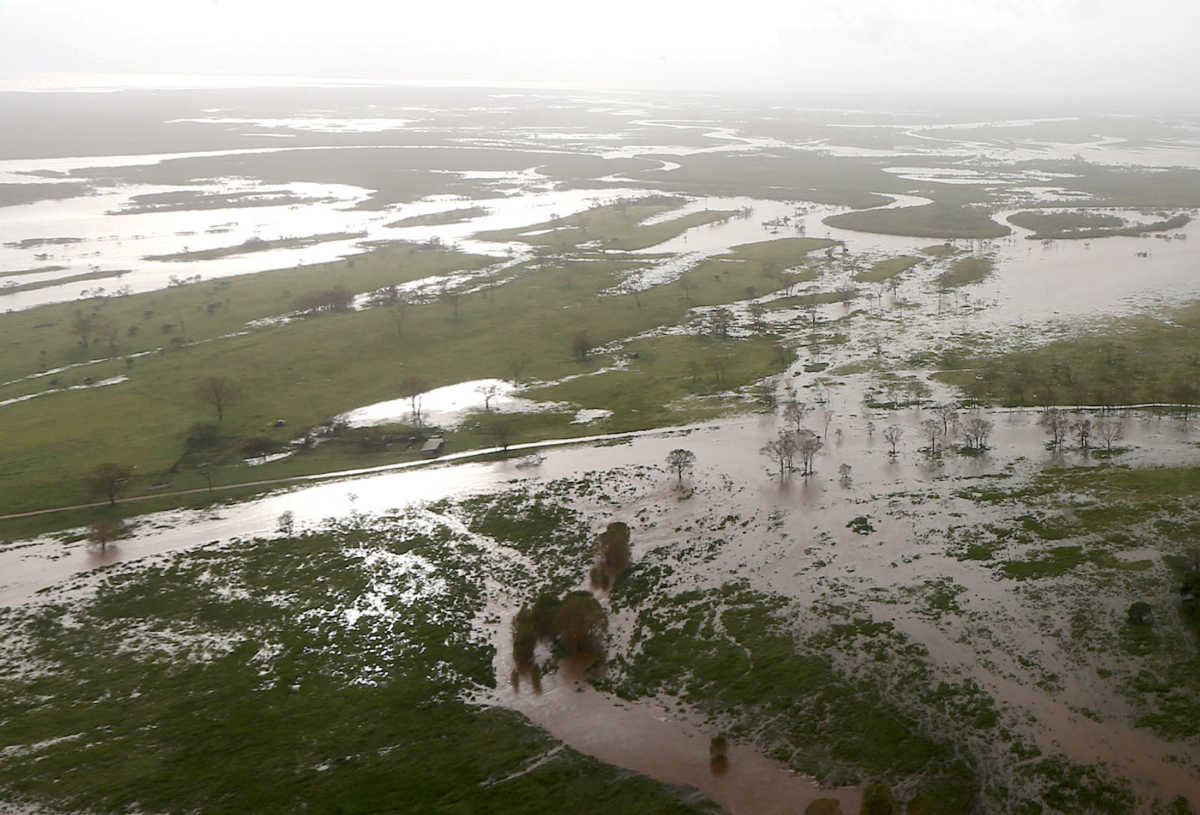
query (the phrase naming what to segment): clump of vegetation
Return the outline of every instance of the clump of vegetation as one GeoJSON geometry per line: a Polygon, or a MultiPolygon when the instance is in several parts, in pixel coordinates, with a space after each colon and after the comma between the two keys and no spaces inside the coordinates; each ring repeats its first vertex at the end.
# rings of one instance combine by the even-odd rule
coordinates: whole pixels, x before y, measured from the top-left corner
{"type": "Polygon", "coordinates": [[[864,515],[860,515],[852,519],[846,526],[859,535],[868,535],[876,531],[869,517],[864,515]]]}
{"type": "Polygon", "coordinates": [[[921,258],[903,255],[897,257],[887,258],[875,263],[868,269],[860,270],[854,274],[857,281],[865,283],[881,283],[897,276],[921,262],[921,258]]]}
{"type": "Polygon", "coordinates": [[[995,265],[995,259],[989,256],[967,256],[954,261],[946,271],[942,273],[935,279],[935,283],[942,288],[956,288],[980,282],[991,274],[995,265]]]}
{"type": "Polygon", "coordinates": [[[723,734],[712,737],[710,741],[710,747],[709,751],[710,759],[710,769],[712,773],[718,775],[723,774],[728,771],[729,766],[729,762],[727,754],[728,750],[728,742],[725,736],[723,734]]]}
{"type": "Polygon", "coordinates": [[[889,787],[881,782],[875,781],[867,784],[864,790],[860,812],[864,815],[895,815],[898,811],[899,805],[889,787]]]}

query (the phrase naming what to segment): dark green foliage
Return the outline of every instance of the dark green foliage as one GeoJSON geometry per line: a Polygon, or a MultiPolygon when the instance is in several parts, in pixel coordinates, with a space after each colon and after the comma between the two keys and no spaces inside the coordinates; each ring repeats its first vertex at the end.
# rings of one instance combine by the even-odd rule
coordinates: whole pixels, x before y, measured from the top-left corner
{"type": "Polygon", "coordinates": [[[1137,601],[1130,605],[1127,611],[1127,617],[1129,624],[1137,626],[1149,626],[1153,624],[1153,609],[1149,604],[1143,601],[1137,601]]]}
{"type": "Polygon", "coordinates": [[[895,815],[898,811],[898,805],[889,787],[881,782],[870,782],[864,790],[860,812],[864,815],[895,815]]]}
{"type": "Polygon", "coordinates": [[[573,591],[564,596],[554,615],[554,630],[558,641],[568,654],[582,653],[599,654],[603,649],[603,636],[607,626],[607,615],[603,608],[589,591],[573,591]]]}

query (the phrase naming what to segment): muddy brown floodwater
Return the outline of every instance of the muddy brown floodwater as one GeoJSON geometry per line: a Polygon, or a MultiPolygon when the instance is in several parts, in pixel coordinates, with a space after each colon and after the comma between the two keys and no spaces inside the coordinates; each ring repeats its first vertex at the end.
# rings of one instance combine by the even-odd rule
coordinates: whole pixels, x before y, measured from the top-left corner
{"type": "MultiPolygon", "coordinates": [[[[413,503],[638,466],[659,468],[661,479],[647,475],[616,511],[629,519],[644,511],[649,522],[637,530],[635,552],[675,543],[675,530],[715,513],[759,519],[705,565],[688,564],[687,580],[698,586],[718,586],[735,573],[756,588],[807,603],[819,598],[833,580],[866,601],[874,589],[896,589],[942,573],[966,589],[971,609],[1003,612],[995,627],[1025,639],[1012,652],[1035,648],[1047,668],[1064,676],[1064,690],[1053,693],[1027,681],[1012,655],[960,640],[949,630],[893,602],[875,610],[926,649],[937,670],[974,678],[1003,705],[1029,714],[1028,735],[1048,753],[1062,753],[1078,763],[1102,762],[1144,795],[1195,794],[1196,783],[1187,765],[1200,758],[1192,748],[1128,726],[1116,704],[1121,697],[1100,692],[1084,671],[1061,660],[1016,602],[1011,583],[999,580],[986,568],[959,562],[918,543],[955,514],[980,523],[998,512],[953,495],[959,478],[995,474],[1012,487],[1049,465],[1087,463],[1081,454],[1047,452],[1035,411],[993,411],[992,449],[982,457],[949,456],[937,463],[918,453],[919,423],[931,413],[909,408],[888,413],[862,409],[854,387],[837,393],[826,446],[816,458],[817,475],[779,483],[768,478],[759,448],[781,425],[773,416],[741,417],[642,435],[625,443],[545,448],[541,466],[518,469],[513,461],[435,465],[316,484],[213,510],[160,513],[143,518],[136,535],[103,551],[49,540],[13,544],[0,551],[0,604],[16,605],[37,600],[36,592],[114,563],[151,558],[214,541],[274,534],[277,516],[290,510],[300,528],[356,513],[374,513],[413,503]],[[681,501],[662,465],[668,451],[679,446],[697,453],[696,498],[681,501]],[[927,505],[917,512],[889,513],[890,495],[926,494],[927,505]],[[888,456],[878,428],[892,422],[906,429],[896,460],[888,456]],[[845,528],[850,519],[866,513],[874,520],[876,530],[867,539],[845,528]],[[852,465],[852,483],[840,483],[835,473],[843,463],[852,465]],[[761,522],[768,513],[782,521],[769,535],[761,522]],[[1099,722],[1079,712],[1088,708],[1108,713],[1099,722]]],[[[628,702],[598,691],[567,669],[544,677],[540,694],[525,680],[512,689],[504,635],[519,598],[503,596],[486,631],[499,644],[496,670],[501,688],[486,703],[511,707],[572,747],[607,762],[674,784],[694,786],[734,813],[794,813],[819,796],[838,798],[846,812],[857,811],[859,788],[825,789],[747,744],[731,745],[729,772],[714,776],[708,765],[708,732],[702,718],[664,700],[628,702]]],[[[1125,418],[1127,454],[1121,460],[1132,465],[1196,464],[1193,428],[1178,421],[1133,415],[1125,418]]],[[[614,506],[580,507],[603,516],[614,506]]]]}

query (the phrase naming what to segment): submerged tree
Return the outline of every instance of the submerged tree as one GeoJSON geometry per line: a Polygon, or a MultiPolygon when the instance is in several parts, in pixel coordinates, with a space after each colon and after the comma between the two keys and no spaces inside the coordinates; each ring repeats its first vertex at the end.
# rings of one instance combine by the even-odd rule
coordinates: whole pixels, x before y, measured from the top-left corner
{"type": "Polygon", "coordinates": [[[1102,418],[1095,423],[1094,430],[1096,436],[1105,444],[1106,452],[1111,453],[1114,445],[1123,438],[1124,431],[1122,423],[1118,420],[1114,418],[1102,418]]]}
{"type": "Polygon", "coordinates": [[[606,527],[605,531],[598,536],[595,547],[599,565],[611,572],[620,572],[627,568],[631,561],[631,550],[630,546],[631,532],[629,526],[622,522],[612,522],[606,527]]]}
{"type": "Polygon", "coordinates": [[[988,440],[993,429],[993,423],[985,418],[977,410],[962,423],[962,432],[968,448],[981,451],[986,449],[988,440]]]}
{"type": "Polygon", "coordinates": [[[814,432],[803,428],[795,434],[796,451],[800,455],[802,463],[802,475],[806,477],[815,472],[813,462],[816,454],[824,445],[823,439],[814,432]]]}
{"type": "Polygon", "coordinates": [[[677,448],[669,452],[666,460],[668,468],[676,473],[679,486],[682,487],[683,478],[685,473],[690,473],[694,466],[696,458],[695,454],[689,450],[681,448],[677,448]]]}
{"type": "Polygon", "coordinates": [[[935,456],[939,455],[941,449],[940,445],[945,434],[943,422],[939,419],[926,419],[921,424],[921,428],[924,435],[928,441],[927,454],[931,456],[935,456]]]}
{"type": "Polygon", "coordinates": [[[101,550],[106,549],[108,543],[122,536],[124,532],[124,526],[119,520],[106,518],[95,520],[88,528],[87,537],[89,541],[100,545],[101,550]]]}
{"type": "Polygon", "coordinates": [[[586,653],[591,654],[600,654],[603,650],[603,636],[607,628],[607,616],[603,608],[590,591],[572,591],[564,596],[554,615],[554,630],[560,644],[568,654],[586,653]]]}
{"type": "Polygon", "coordinates": [[[512,654],[513,660],[518,669],[527,669],[533,665],[536,646],[538,639],[534,626],[532,613],[527,606],[523,605],[513,619],[511,625],[512,647],[512,654]]]}
{"type": "Polygon", "coordinates": [[[783,418],[791,425],[793,431],[798,432],[802,427],[806,416],[811,408],[806,402],[791,400],[784,406],[783,413],[783,418]]]}
{"type": "Polygon", "coordinates": [[[794,434],[783,432],[777,438],[767,442],[760,450],[761,454],[771,459],[778,473],[778,477],[781,481],[792,471],[794,457],[797,451],[796,440],[794,434]]]}
{"type": "Polygon", "coordinates": [[[883,436],[890,446],[890,456],[894,458],[897,454],[896,447],[903,435],[903,429],[896,425],[888,425],[883,432],[883,436]]]}
{"type": "Polygon", "coordinates": [[[1049,407],[1043,413],[1038,422],[1050,438],[1049,444],[1053,448],[1060,448],[1068,432],[1070,421],[1068,414],[1059,408],[1049,407]]]}
{"type": "Polygon", "coordinates": [[[1078,441],[1080,449],[1085,451],[1089,449],[1091,436],[1093,431],[1093,424],[1091,419],[1084,417],[1072,423],[1070,426],[1071,433],[1075,436],[1078,441]]]}

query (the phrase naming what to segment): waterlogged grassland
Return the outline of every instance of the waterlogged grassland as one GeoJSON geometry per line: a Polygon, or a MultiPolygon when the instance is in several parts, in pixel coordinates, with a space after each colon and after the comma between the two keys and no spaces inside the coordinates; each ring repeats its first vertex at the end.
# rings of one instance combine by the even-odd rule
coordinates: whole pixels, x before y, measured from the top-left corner
{"type": "Polygon", "coordinates": [[[120,567],[101,576],[95,595],[6,610],[0,616],[5,642],[0,718],[5,722],[0,753],[0,787],[7,802],[74,811],[339,812],[463,812],[467,811],[683,813],[715,811],[699,794],[674,789],[582,756],[505,710],[468,704],[466,695],[494,688],[493,646],[472,629],[483,607],[485,572],[480,544],[423,513],[367,521],[353,520],[301,537],[208,547],[147,567],[120,567]]]}
{"type": "MultiPolygon", "coordinates": [[[[52,279],[4,286],[0,288],[0,296],[68,284],[94,280],[113,278],[120,278],[129,270],[97,270],[52,279]]],[[[54,269],[54,266],[47,269],[35,269],[24,273],[40,272],[54,269]]],[[[8,274],[22,274],[20,273],[4,273],[8,274]]]]}
{"type": "Polygon", "coordinates": [[[928,205],[857,211],[827,217],[823,222],[830,226],[864,232],[934,238],[997,238],[1010,234],[1011,230],[992,219],[989,209],[985,207],[936,202],[928,205]]]}
{"type": "Polygon", "coordinates": [[[250,238],[241,244],[204,250],[186,251],[168,254],[144,256],[143,260],[170,262],[185,262],[201,260],[209,260],[270,250],[303,248],[326,242],[341,241],[364,237],[367,233],[359,232],[333,232],[300,237],[295,237],[266,240],[258,238],[250,238]]]}
{"type": "Polygon", "coordinates": [[[461,223],[489,214],[490,210],[485,207],[476,206],[452,209],[424,215],[412,216],[400,219],[386,225],[392,228],[400,228],[422,226],[434,226],[461,223]]]}
{"type": "Polygon", "coordinates": [[[935,283],[942,288],[956,288],[980,282],[985,279],[993,272],[995,265],[995,258],[988,256],[968,256],[952,262],[949,268],[935,279],[935,283]]]}
{"type": "Polygon", "coordinates": [[[1059,624],[1044,618],[1040,633],[1056,642],[1062,656],[1058,663],[1100,684],[1109,699],[1120,699],[1122,704],[1103,703],[1104,695],[1092,694],[1100,708],[1092,717],[1113,718],[1183,745],[1200,745],[1200,628],[1187,612],[1180,590],[1187,572],[1196,568],[1195,544],[1200,534],[1200,512],[1193,499],[1200,490],[1200,467],[1133,470],[1088,467],[1044,472],[1027,485],[1013,489],[1000,485],[966,489],[964,496],[1000,508],[1015,516],[1010,523],[969,526],[952,532],[955,556],[993,567],[1000,578],[1016,581],[1016,590],[1029,607],[1059,615],[1059,624]],[[1134,603],[1147,603],[1152,623],[1135,624],[1127,612],[1134,603]]]}
{"type": "Polygon", "coordinates": [[[646,225],[646,220],[677,209],[686,203],[686,199],[676,197],[652,196],[647,198],[591,208],[571,215],[513,229],[488,231],[475,234],[476,239],[507,242],[518,241],[551,249],[572,249],[584,244],[594,243],[601,249],[632,251],[651,247],[677,236],[690,228],[727,219],[734,216],[736,212],[715,210],[692,213],[646,225]]]}
{"type": "Polygon", "coordinates": [[[675,423],[683,416],[697,421],[728,408],[729,403],[723,395],[781,370],[791,358],[790,351],[782,355],[776,343],[766,337],[737,340],[690,336],[669,336],[629,342],[623,349],[637,358],[624,369],[575,378],[557,385],[527,390],[524,395],[540,401],[563,401],[589,408],[612,410],[613,416],[602,425],[607,432],[618,432],[675,423]]]}
{"type": "Polygon", "coordinates": [[[858,271],[855,275],[856,280],[863,283],[881,283],[899,275],[921,262],[920,258],[902,255],[897,257],[887,258],[873,264],[870,268],[858,271]]]}
{"type": "Polygon", "coordinates": [[[1129,224],[1120,216],[1099,212],[1047,212],[1025,211],[1016,213],[1007,218],[1010,223],[1034,231],[1028,238],[1037,240],[1058,239],[1089,239],[1116,236],[1134,236],[1184,228],[1191,220],[1190,215],[1182,214],[1162,218],[1158,221],[1142,224],[1129,224]]]}
{"type": "Polygon", "coordinates": [[[398,245],[375,250],[347,260],[230,277],[125,297],[95,298],[79,302],[56,304],[6,314],[0,324],[0,382],[30,375],[40,371],[109,356],[125,356],[166,346],[178,335],[196,342],[247,329],[248,322],[292,312],[297,297],[339,285],[354,293],[458,271],[477,270],[492,262],[491,258],[411,245],[398,245]],[[86,349],[71,329],[73,317],[79,311],[115,328],[115,345],[92,336],[86,349]]]}
{"type": "Polygon", "coordinates": [[[1106,406],[1149,403],[1196,404],[1200,399],[1197,389],[1200,375],[1200,305],[1194,304],[1171,313],[1169,321],[1146,317],[1109,320],[1103,327],[1039,347],[992,356],[974,356],[968,352],[952,360],[951,369],[934,374],[939,380],[959,386],[969,395],[1004,405],[1067,404],[1106,406]]]}
{"type": "MultiPolygon", "coordinates": [[[[397,396],[400,381],[413,374],[431,387],[495,376],[508,378],[515,362],[524,381],[549,380],[595,371],[612,361],[603,354],[577,359],[572,339],[583,332],[595,347],[684,321],[692,307],[720,305],[744,297],[747,289],[769,292],[786,284],[784,269],[805,264],[807,252],[832,243],[814,239],[791,238],[737,247],[733,253],[704,261],[674,282],[634,294],[606,295],[643,262],[618,259],[525,264],[504,284],[460,296],[332,314],[246,330],[245,318],[292,308],[296,297],[337,280],[352,292],[462,267],[479,268],[484,259],[450,253],[392,248],[323,267],[324,277],[307,268],[278,273],[287,295],[271,285],[273,273],[96,302],[100,315],[120,327],[121,342],[140,348],[171,335],[146,336],[168,320],[190,339],[222,337],[219,341],[182,345],[176,350],[60,375],[67,378],[121,372],[129,382],[90,390],[48,395],[2,408],[7,431],[0,440],[0,484],[8,511],[79,503],[92,498],[79,479],[98,462],[113,460],[136,465],[139,476],[129,495],[166,481],[178,490],[207,484],[196,472],[167,473],[182,453],[183,436],[194,422],[216,419],[214,411],[195,396],[195,384],[204,377],[219,376],[237,384],[241,397],[228,408],[221,432],[233,437],[267,437],[281,444],[338,413],[397,396]],[[145,328],[127,340],[126,321],[145,328]],[[285,430],[271,427],[280,417],[288,422],[285,430]]],[[[5,325],[10,370],[25,373],[36,367],[38,339],[56,339],[60,355],[77,358],[68,330],[73,310],[57,306],[17,314],[5,325]],[[31,338],[19,334],[21,325],[35,329],[31,338]]],[[[657,384],[651,395],[713,392],[712,379],[733,388],[786,365],[788,358],[778,356],[769,368],[765,342],[721,345],[730,356],[722,368],[657,384]]],[[[254,470],[218,468],[213,479],[219,484],[294,474],[302,459],[254,470]]],[[[664,341],[668,361],[702,354],[694,337],[680,345],[664,341]]],[[[9,398],[46,389],[44,380],[27,380],[0,390],[0,397],[9,398]]],[[[674,413],[660,403],[654,414],[660,422],[711,414],[708,407],[674,413]]],[[[579,379],[579,394],[601,403],[597,389],[579,379]]],[[[606,397],[618,405],[635,398],[615,390],[606,397]]],[[[626,414],[622,426],[654,426],[626,414]]],[[[625,377],[597,380],[619,389],[625,377]]],[[[811,280],[819,270],[807,267],[800,274],[811,280]]]]}
{"type": "MultiPolygon", "coordinates": [[[[1003,512],[992,526],[1005,544],[981,563],[997,570],[991,579],[1013,596],[1011,607],[987,589],[981,606],[978,578],[970,577],[971,589],[940,573],[943,566],[962,573],[977,569],[978,557],[942,560],[930,552],[944,539],[959,547],[983,530],[954,512],[907,545],[909,555],[930,559],[920,572],[935,575],[913,585],[841,580],[825,569],[824,559],[846,553],[822,532],[820,516],[805,513],[805,528],[815,521],[797,599],[751,587],[765,548],[788,546],[787,535],[773,542],[778,513],[733,514],[720,498],[731,486],[696,486],[705,501],[680,516],[659,501],[645,502],[644,484],[661,484],[662,473],[654,467],[604,473],[464,501],[457,510],[471,529],[537,559],[541,581],[520,586],[530,599],[544,586],[560,591],[582,582],[590,553],[587,533],[614,516],[636,519],[634,565],[613,585],[607,666],[592,676],[593,684],[624,699],[656,699],[681,716],[727,734],[828,783],[884,782],[910,812],[958,813],[979,811],[1132,813],[1138,807],[1186,807],[1186,801],[1135,787],[1102,764],[1077,764],[1032,735],[1044,726],[1019,703],[1000,701],[987,690],[992,673],[1058,700],[1067,682],[1101,683],[1105,691],[1072,696],[1085,719],[1144,729],[1177,742],[1184,762],[1192,744],[1190,695],[1171,694],[1177,672],[1195,670],[1192,638],[1178,648],[1158,645],[1175,637],[1175,622],[1148,636],[1123,623],[1128,599],[1142,597],[1162,567],[1149,568],[1122,554],[1143,544],[1077,542],[1057,498],[1087,481],[1083,473],[1055,473],[1009,491],[1017,502],[1010,507],[1000,482],[984,488],[1003,512]],[[1108,553],[1061,572],[1018,580],[1001,567],[1067,544],[1108,553]],[[978,655],[957,668],[941,664],[906,630],[915,616],[978,655]],[[1062,649],[1059,656],[1003,634],[1012,626],[1030,629],[1062,649]],[[1129,715],[1122,700],[1136,684],[1146,710],[1129,715]],[[591,522],[564,507],[589,506],[591,522]],[[1138,673],[1134,654],[1152,654],[1138,673]],[[643,549],[641,529],[656,542],[643,549]],[[675,523],[674,536],[659,526],[675,523]]],[[[1152,494],[1158,476],[1116,474],[1111,488],[1095,495],[1097,508],[1120,495],[1152,494]]],[[[937,513],[937,494],[911,497],[937,513]]],[[[882,514],[907,513],[892,497],[882,514]]],[[[1187,485],[1195,473],[1176,480],[1187,485]]]]}

